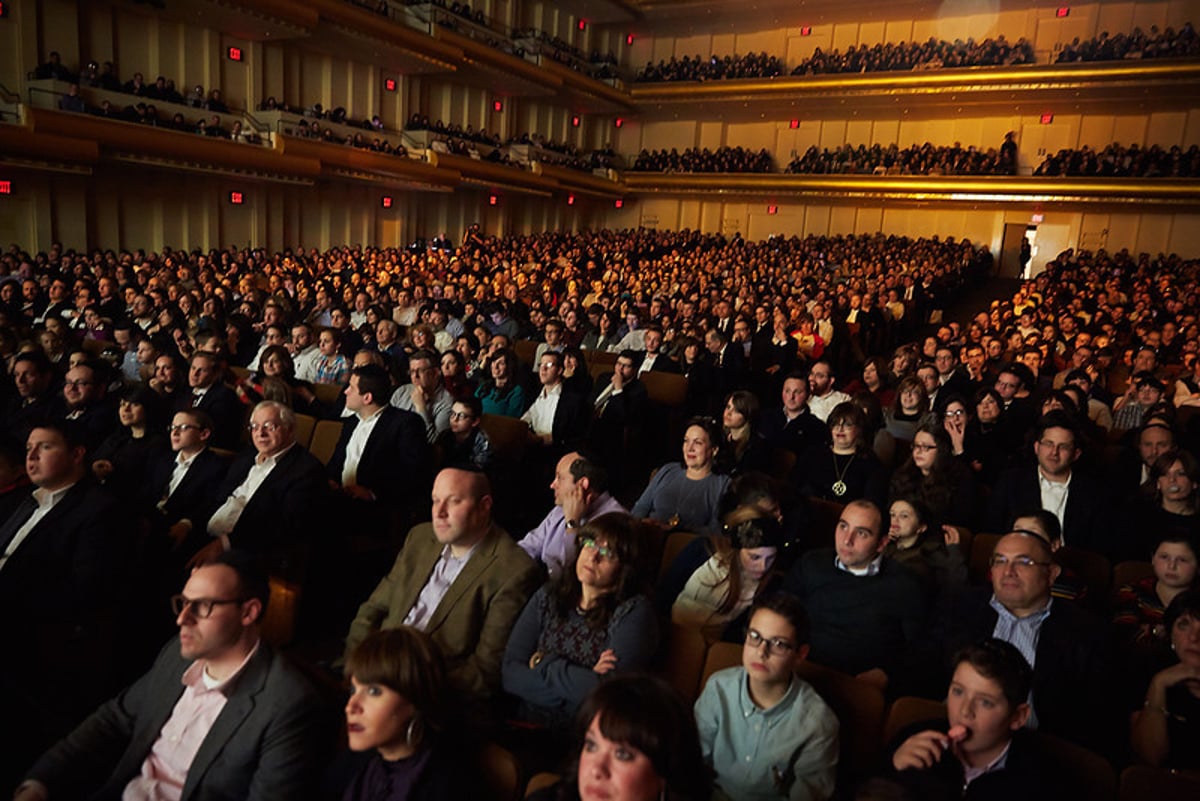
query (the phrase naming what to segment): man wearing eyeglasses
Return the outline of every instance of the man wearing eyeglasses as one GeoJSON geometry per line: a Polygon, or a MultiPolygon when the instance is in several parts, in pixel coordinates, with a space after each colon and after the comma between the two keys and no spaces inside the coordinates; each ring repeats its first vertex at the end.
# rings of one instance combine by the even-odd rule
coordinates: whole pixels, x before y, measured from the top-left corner
{"type": "Polygon", "coordinates": [[[114,406],[106,401],[108,372],[107,364],[97,361],[86,361],[70,369],[66,374],[62,390],[63,404],[58,413],[64,419],[75,423],[83,433],[89,452],[98,445],[118,426],[114,406]]]}
{"type": "Polygon", "coordinates": [[[990,560],[991,589],[973,588],[946,600],[932,633],[938,645],[935,668],[924,674],[939,681],[925,690],[934,698],[945,690],[947,657],[967,645],[989,636],[1012,643],[1035,669],[1029,726],[1066,738],[1104,754],[1114,745],[1118,689],[1114,687],[1107,630],[1101,621],[1069,600],[1052,598],[1051,590],[1062,569],[1053,561],[1051,545],[1037,529],[1029,528],[1012,531],[997,542],[990,560]]]}
{"type": "Polygon", "coordinates": [[[1066,412],[1053,410],[1040,418],[1034,428],[1034,449],[1037,465],[1012,468],[1001,474],[987,508],[984,531],[1004,531],[1007,522],[1028,510],[1042,508],[1058,517],[1062,528],[1064,545],[1091,550],[1108,555],[1113,549],[1110,539],[1112,514],[1103,483],[1088,473],[1074,468],[1082,453],[1077,426],[1066,412]]]}
{"type": "MultiPolygon", "coordinates": [[[[193,524],[203,519],[219,499],[217,493],[226,473],[226,463],[208,447],[212,428],[211,418],[200,409],[190,409],[175,413],[167,429],[170,448],[157,451],[151,458],[143,498],[146,507],[152,509],[151,526],[154,533],[165,535],[179,565],[207,543],[204,531],[193,524]]],[[[171,578],[171,592],[178,584],[171,578]]]]}
{"type": "Polygon", "coordinates": [[[180,634],[161,651],[150,671],[102,707],[33,764],[14,797],[15,801],[56,801],[75,798],[190,799],[258,798],[299,799],[308,797],[320,758],[326,715],[310,684],[261,638],[260,629],[269,594],[268,577],[242,554],[230,551],[197,568],[171,604],[180,634]]]}
{"type": "Polygon", "coordinates": [[[327,492],[324,470],[320,462],[303,448],[296,446],[294,411],[276,401],[263,401],[254,408],[249,425],[254,450],[242,454],[231,466],[217,496],[219,506],[202,524],[211,539],[193,558],[189,565],[200,564],[233,547],[259,554],[271,554],[273,569],[280,569],[309,538],[320,515],[327,492]]]}

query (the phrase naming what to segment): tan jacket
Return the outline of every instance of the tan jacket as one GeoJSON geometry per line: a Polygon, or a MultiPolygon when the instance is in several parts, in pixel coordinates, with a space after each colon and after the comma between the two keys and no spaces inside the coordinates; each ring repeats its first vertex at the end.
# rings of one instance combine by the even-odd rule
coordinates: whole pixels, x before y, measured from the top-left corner
{"type": "MultiPolygon", "coordinates": [[[[523,607],[542,579],[537,565],[504,531],[494,523],[433,613],[425,629],[445,656],[452,683],[476,696],[487,697],[499,691],[502,659],[511,629],[523,607]]],[[[382,580],[365,603],[361,604],[346,641],[347,654],[372,631],[401,626],[436,565],[443,548],[435,536],[431,523],[423,523],[412,529],[389,574],[382,580]]]]}

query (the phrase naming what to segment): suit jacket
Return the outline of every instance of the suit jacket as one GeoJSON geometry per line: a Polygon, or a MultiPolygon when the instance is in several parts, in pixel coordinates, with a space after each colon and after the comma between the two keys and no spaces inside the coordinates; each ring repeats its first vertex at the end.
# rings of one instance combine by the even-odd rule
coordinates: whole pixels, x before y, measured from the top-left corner
{"type": "MultiPolygon", "coordinates": [[[[194,522],[205,519],[226,496],[217,496],[227,470],[227,463],[208,447],[196,455],[184,478],[162,507],[161,516],[168,526],[186,518],[194,522]]],[[[152,458],[143,501],[149,509],[154,509],[166,494],[176,463],[176,453],[168,447],[160,451],[152,458]]]]}
{"type": "MultiPolygon", "coordinates": [[[[257,489],[245,507],[229,537],[233,546],[256,553],[277,553],[281,550],[308,542],[311,535],[316,529],[328,490],[323,468],[319,461],[299,445],[293,445],[257,489]]],[[[231,466],[209,512],[209,518],[245,480],[258,454],[252,448],[238,457],[231,466]]]]}
{"type": "Polygon", "coordinates": [[[591,408],[588,404],[586,396],[568,391],[564,387],[555,410],[552,431],[553,444],[561,448],[570,447],[585,436],[591,417],[591,408]]]}
{"type": "MultiPolygon", "coordinates": [[[[208,388],[196,407],[206,412],[212,418],[214,426],[211,445],[228,450],[236,450],[240,441],[242,425],[245,417],[245,408],[234,391],[224,384],[217,382],[208,388]]],[[[191,408],[192,394],[189,390],[181,393],[176,411],[191,408]]]]}
{"type": "Polygon", "coordinates": [[[675,374],[679,374],[681,370],[679,363],[672,358],[660,352],[656,357],[652,365],[649,369],[650,372],[662,372],[675,374]]]}
{"type": "MultiPolygon", "coordinates": [[[[264,641],[227,691],[228,698],[188,770],[181,801],[218,801],[278,799],[282,801],[308,798],[314,785],[315,768],[322,764],[321,744],[326,722],[320,701],[306,680],[264,641]]],[[[181,657],[178,639],[172,639],[161,652],[149,671],[115,698],[106,703],[36,762],[27,775],[46,785],[52,798],[119,799],[126,784],[135,778],[183,692],[181,677],[192,662],[181,657]]]]}
{"type": "MultiPolygon", "coordinates": [[[[1112,754],[1120,705],[1112,702],[1120,694],[1114,692],[1112,678],[1114,673],[1107,629],[1101,621],[1068,600],[1055,600],[1041,628],[1035,653],[1033,703],[1040,730],[1061,736],[1103,754],[1112,754]]],[[[999,615],[989,604],[993,592],[988,588],[970,588],[944,604],[934,629],[939,663],[925,674],[941,680],[929,688],[930,696],[943,697],[950,678],[948,668],[952,656],[959,648],[992,636],[999,615]]]]}
{"type": "MultiPolygon", "coordinates": [[[[1072,547],[1091,550],[1107,555],[1113,552],[1112,531],[1112,511],[1105,486],[1091,475],[1079,470],[1072,470],[1063,524],[1064,543],[1072,547]]],[[[1036,466],[1024,466],[1010,469],[1001,474],[989,502],[984,530],[1003,534],[1014,517],[1025,512],[1042,508],[1038,470],[1036,466]]]]}
{"type": "MultiPolygon", "coordinates": [[[[390,406],[384,407],[363,449],[356,475],[356,484],[372,491],[379,502],[392,507],[407,506],[416,494],[426,489],[430,459],[425,422],[417,413],[390,406]]],[[[341,484],[348,443],[361,418],[356,414],[345,418],[338,443],[326,469],[328,478],[341,484]]]]}
{"type": "MultiPolygon", "coordinates": [[[[642,419],[648,399],[648,394],[644,384],[639,380],[635,379],[624,386],[620,394],[611,395],[604,408],[603,414],[596,417],[596,426],[604,429],[605,435],[614,434],[619,437],[624,427],[638,424],[642,419]]],[[[597,400],[611,385],[613,373],[609,372],[603,375],[595,385],[589,401],[589,408],[595,413],[597,400]]]]}
{"type": "MultiPolygon", "coordinates": [[[[504,530],[493,524],[432,614],[425,629],[444,655],[452,682],[476,696],[493,696],[499,688],[503,655],[511,629],[526,602],[540,583],[541,573],[536,563],[519,547],[504,530]]],[[[430,522],[413,527],[389,574],[383,579],[359,609],[346,640],[347,654],[372,631],[401,626],[431,575],[443,551],[430,522]]]]}

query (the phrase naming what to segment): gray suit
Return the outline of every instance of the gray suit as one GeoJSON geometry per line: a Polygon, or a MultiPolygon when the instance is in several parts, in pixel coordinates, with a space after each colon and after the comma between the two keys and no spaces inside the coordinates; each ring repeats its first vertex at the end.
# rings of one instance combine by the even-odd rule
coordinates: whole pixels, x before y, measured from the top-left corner
{"type": "MultiPolygon", "coordinates": [[[[287,801],[309,797],[325,734],[322,706],[308,682],[264,641],[227,692],[228,699],[204,740],[188,772],[180,801],[232,801],[276,799],[287,801]]],[[[142,765],[185,689],[180,679],[191,663],[180,656],[179,639],[173,639],[160,653],[151,670],[115,698],[107,702],[35,763],[26,776],[46,784],[51,799],[119,799],[125,786],[140,773],[142,765]]]]}

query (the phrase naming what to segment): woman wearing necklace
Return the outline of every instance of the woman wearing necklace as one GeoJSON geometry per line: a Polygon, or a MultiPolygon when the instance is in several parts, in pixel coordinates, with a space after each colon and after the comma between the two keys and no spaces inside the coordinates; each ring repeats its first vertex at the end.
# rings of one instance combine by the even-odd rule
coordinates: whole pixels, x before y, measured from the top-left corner
{"type": "Polygon", "coordinates": [[[683,463],[670,463],[660,468],[631,511],[634,516],[654,521],[670,529],[679,529],[706,534],[716,534],[720,529],[718,518],[719,501],[729,482],[729,477],[715,473],[715,462],[721,437],[721,430],[712,418],[695,417],[686,425],[683,446],[683,463]]]}
{"type": "Polygon", "coordinates": [[[865,416],[861,409],[852,402],[847,401],[834,407],[827,421],[831,436],[831,443],[815,445],[806,451],[798,460],[792,476],[793,485],[801,496],[818,498],[844,504],[853,500],[868,499],[885,509],[887,482],[886,472],[865,438],[865,416]]]}

